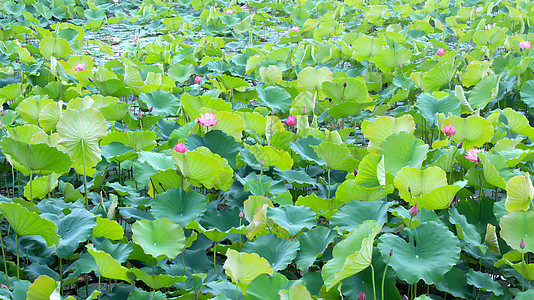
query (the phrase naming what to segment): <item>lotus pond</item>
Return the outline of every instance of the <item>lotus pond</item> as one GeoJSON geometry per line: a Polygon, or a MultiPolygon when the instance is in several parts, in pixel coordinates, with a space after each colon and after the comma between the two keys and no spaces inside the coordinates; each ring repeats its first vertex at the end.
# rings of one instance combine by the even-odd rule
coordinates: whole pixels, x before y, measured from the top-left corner
{"type": "Polygon", "coordinates": [[[0,193],[0,299],[360,299],[534,299],[534,219],[532,175],[534,171],[534,49],[534,3],[526,0],[461,1],[385,0],[306,1],[124,0],[1,0],[0,5],[0,193]]]}

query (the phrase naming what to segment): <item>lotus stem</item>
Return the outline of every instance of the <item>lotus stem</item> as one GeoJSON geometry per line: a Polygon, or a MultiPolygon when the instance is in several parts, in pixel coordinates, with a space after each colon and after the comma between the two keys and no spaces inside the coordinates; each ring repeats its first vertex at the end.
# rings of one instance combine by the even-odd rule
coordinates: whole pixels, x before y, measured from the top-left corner
{"type": "Polygon", "coordinates": [[[19,255],[18,238],[18,234],[15,233],[15,237],[16,251],[17,269],[17,279],[20,279],[20,260],[19,255]]]}
{"type": "Polygon", "coordinates": [[[214,241],[213,256],[214,270],[216,274],[216,247],[217,243],[215,242],[214,241]]]}
{"type": "MultiPolygon", "coordinates": [[[[9,280],[7,266],[5,252],[3,241],[3,238],[0,231],[0,242],[2,249],[2,254],[4,266],[4,270],[6,277],[6,284],[9,289],[9,280]]],[[[2,216],[2,220],[4,219],[2,216]]]]}
{"type": "Polygon", "coordinates": [[[374,268],[371,262],[370,266],[372,271],[372,277],[373,293],[373,299],[376,300],[376,295],[375,278],[375,273],[374,268]]]}
{"type": "Polygon", "coordinates": [[[328,199],[330,199],[331,189],[331,183],[330,168],[328,168],[328,199]]]}
{"type": "Polygon", "coordinates": [[[82,138],[82,150],[83,168],[84,183],[85,199],[85,206],[87,210],[89,210],[88,203],[88,195],[87,184],[86,171],[85,152],[85,148],[84,141],[82,138]]]}
{"type": "Polygon", "coordinates": [[[384,270],[382,278],[381,287],[381,292],[382,300],[386,299],[385,298],[384,292],[385,280],[388,267],[391,259],[392,253],[393,250],[391,250],[389,257],[384,270]]]}
{"type": "Polygon", "coordinates": [[[64,294],[63,293],[63,285],[62,268],[62,259],[63,258],[59,257],[59,269],[60,285],[60,295],[64,294]]]}
{"type": "Polygon", "coordinates": [[[32,196],[33,192],[32,183],[33,172],[34,171],[30,170],[30,201],[34,200],[33,199],[33,194],[32,196]]]}
{"type": "Polygon", "coordinates": [[[186,275],[186,269],[184,260],[183,255],[183,251],[180,255],[183,267],[184,275],[185,277],[186,275]]]}

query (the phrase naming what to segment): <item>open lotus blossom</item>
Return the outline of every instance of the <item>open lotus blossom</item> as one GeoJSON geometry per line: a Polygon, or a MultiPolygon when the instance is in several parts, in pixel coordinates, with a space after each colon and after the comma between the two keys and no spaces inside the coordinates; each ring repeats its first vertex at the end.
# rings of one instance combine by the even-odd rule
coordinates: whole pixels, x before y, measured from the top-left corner
{"type": "Polygon", "coordinates": [[[471,162],[475,162],[478,163],[479,157],[478,158],[478,153],[484,151],[484,149],[480,149],[474,148],[472,149],[467,151],[468,155],[464,157],[467,159],[471,162]]]}
{"type": "Polygon", "coordinates": [[[289,127],[294,127],[296,124],[296,119],[293,115],[289,115],[287,119],[286,118],[285,122],[289,127]]]}
{"type": "Polygon", "coordinates": [[[300,32],[300,28],[298,26],[294,26],[291,28],[291,32],[300,32]]]}
{"type": "Polygon", "coordinates": [[[436,55],[441,56],[443,56],[445,53],[445,49],[441,48],[438,48],[436,52],[436,55]]]}
{"type": "Polygon", "coordinates": [[[519,42],[519,48],[522,49],[530,49],[531,47],[531,43],[528,41],[523,41],[519,42]]]}
{"type": "Polygon", "coordinates": [[[232,9],[227,9],[223,12],[227,15],[232,15],[234,13],[232,9]]]}
{"type": "Polygon", "coordinates": [[[451,136],[455,135],[456,131],[455,127],[453,126],[455,125],[449,124],[451,125],[446,125],[444,128],[444,132],[447,136],[451,136]]]}
{"type": "Polygon", "coordinates": [[[202,83],[202,77],[200,76],[196,76],[194,80],[196,84],[197,83],[198,84],[202,83]]]}
{"type": "Polygon", "coordinates": [[[196,119],[197,124],[204,125],[202,126],[210,127],[216,125],[219,121],[220,120],[215,120],[216,115],[213,113],[207,113],[203,114],[201,113],[199,118],[196,119]]]}
{"type": "Polygon", "coordinates": [[[85,71],[86,69],[86,65],[83,63],[77,63],[74,65],[74,69],[77,71],[85,71]]]}
{"type": "Polygon", "coordinates": [[[119,0],[113,0],[114,3],[119,3],[119,0]]]}
{"type": "Polygon", "coordinates": [[[183,143],[178,143],[174,146],[174,150],[180,153],[184,153],[188,151],[188,147],[183,143]]]}

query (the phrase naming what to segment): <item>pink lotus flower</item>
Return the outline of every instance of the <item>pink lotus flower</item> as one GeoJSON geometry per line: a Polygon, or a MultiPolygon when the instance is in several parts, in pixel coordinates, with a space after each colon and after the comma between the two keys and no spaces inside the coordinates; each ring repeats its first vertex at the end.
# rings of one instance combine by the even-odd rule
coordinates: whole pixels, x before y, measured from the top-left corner
{"type": "Polygon", "coordinates": [[[133,41],[134,44],[138,44],[139,40],[139,34],[135,34],[133,41]]]}
{"type": "Polygon", "coordinates": [[[196,76],[194,80],[196,84],[197,83],[198,84],[202,83],[202,77],[200,76],[196,76]]]}
{"type": "Polygon", "coordinates": [[[446,125],[444,128],[444,132],[447,136],[451,136],[455,135],[456,131],[454,125],[450,124],[451,125],[446,125]]]}
{"type": "Polygon", "coordinates": [[[438,48],[436,52],[436,55],[441,56],[443,56],[445,53],[445,49],[441,48],[438,48]]]}
{"type": "Polygon", "coordinates": [[[77,71],[85,71],[86,69],[86,65],[83,63],[77,63],[74,65],[74,69],[77,71]]]}
{"type": "Polygon", "coordinates": [[[178,143],[174,146],[174,150],[180,153],[184,153],[188,151],[188,147],[183,143],[178,143]]]}
{"type": "Polygon", "coordinates": [[[287,119],[286,118],[285,123],[290,127],[294,127],[296,124],[296,118],[294,116],[290,115],[289,115],[287,119]]]}
{"type": "Polygon", "coordinates": [[[519,48],[522,49],[530,49],[531,47],[531,43],[528,41],[523,41],[519,42],[519,48]]]}
{"type": "Polygon", "coordinates": [[[227,9],[223,12],[227,15],[232,15],[234,13],[233,10],[228,8],[229,9],[227,9]]]}
{"type": "Polygon", "coordinates": [[[202,114],[201,112],[200,116],[202,117],[196,119],[197,124],[204,125],[202,126],[210,127],[216,125],[219,121],[220,120],[215,120],[216,115],[213,113],[208,113],[202,114]]]}
{"type": "Polygon", "coordinates": [[[119,3],[119,0],[113,0],[114,3],[119,3]]]}
{"type": "Polygon", "coordinates": [[[300,32],[300,28],[298,26],[294,26],[291,28],[291,32],[300,32]]]}
{"type": "Polygon", "coordinates": [[[478,154],[480,152],[484,151],[484,149],[480,149],[474,148],[472,149],[467,151],[468,155],[464,157],[467,159],[471,162],[476,162],[475,166],[477,164],[479,159],[478,154]]]}

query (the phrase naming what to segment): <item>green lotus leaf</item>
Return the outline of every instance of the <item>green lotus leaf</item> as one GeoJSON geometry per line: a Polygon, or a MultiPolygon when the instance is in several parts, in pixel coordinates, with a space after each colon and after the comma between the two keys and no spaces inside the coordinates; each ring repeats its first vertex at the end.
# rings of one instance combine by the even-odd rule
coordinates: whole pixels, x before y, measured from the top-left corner
{"type": "Polygon", "coordinates": [[[58,228],[56,224],[46,219],[41,218],[37,213],[28,210],[18,203],[0,203],[0,211],[7,220],[17,235],[40,235],[46,242],[47,246],[58,245],[60,238],[58,234],[58,228]]]}
{"type": "Polygon", "coordinates": [[[353,101],[359,103],[367,101],[368,95],[367,87],[364,81],[360,78],[337,78],[332,81],[326,81],[322,83],[322,89],[326,96],[336,101],[353,101]]]}
{"type": "Polygon", "coordinates": [[[533,108],[534,106],[534,80],[531,79],[523,83],[521,87],[520,93],[521,99],[529,108],[533,108]]]}
{"type": "Polygon", "coordinates": [[[469,269],[467,273],[467,283],[476,287],[480,289],[485,292],[492,292],[494,295],[499,296],[503,295],[503,290],[500,284],[493,279],[488,273],[484,273],[477,271],[472,270],[474,269],[469,269]]]}
{"type": "Polygon", "coordinates": [[[118,79],[110,79],[101,81],[95,79],[93,82],[96,88],[100,91],[102,95],[106,96],[125,97],[131,94],[130,89],[125,86],[124,82],[118,79]]]}
{"type": "Polygon", "coordinates": [[[142,248],[145,253],[151,255],[158,260],[165,258],[173,259],[185,249],[186,241],[183,229],[178,225],[166,218],[161,218],[153,221],[145,220],[137,220],[132,227],[132,240],[142,248]]]}
{"type": "Polygon", "coordinates": [[[122,267],[120,263],[107,253],[103,251],[96,250],[92,244],[86,245],[87,250],[94,260],[96,264],[98,273],[97,276],[112,279],[123,280],[132,283],[127,274],[128,269],[122,267]]]}
{"type": "Polygon", "coordinates": [[[55,102],[46,104],[39,112],[38,117],[38,122],[44,131],[50,131],[56,128],[56,126],[63,112],[62,110],[63,102],[59,101],[60,102],[55,102]]]}
{"type": "Polygon", "coordinates": [[[310,145],[311,148],[313,148],[318,157],[325,162],[326,166],[331,169],[336,170],[341,170],[345,171],[350,172],[358,167],[359,161],[353,157],[351,152],[345,144],[337,144],[329,142],[323,142],[318,145],[310,145]]]}
{"type": "Polygon", "coordinates": [[[371,36],[365,35],[356,40],[352,45],[354,51],[353,56],[356,60],[364,61],[362,60],[370,60],[378,53],[379,53],[382,48],[388,44],[383,38],[375,38],[371,36]]]}
{"type": "Polygon", "coordinates": [[[297,264],[298,268],[306,272],[308,269],[326,249],[334,240],[337,236],[336,232],[325,227],[321,226],[317,226],[299,235],[298,240],[300,244],[300,248],[295,259],[295,263],[297,264]]]}
{"type": "Polygon", "coordinates": [[[313,299],[309,291],[304,286],[299,284],[296,284],[291,287],[289,291],[285,289],[279,290],[280,300],[311,300],[313,299]]]}
{"type": "Polygon", "coordinates": [[[324,161],[320,158],[312,147],[313,146],[318,146],[324,141],[320,139],[313,136],[309,136],[300,138],[295,142],[290,142],[289,145],[290,149],[300,156],[302,159],[315,162],[320,165],[324,164],[324,161]]]}
{"type": "Polygon", "coordinates": [[[395,50],[391,48],[382,48],[372,59],[378,69],[385,73],[388,73],[394,70],[400,66],[410,63],[411,59],[412,53],[409,49],[403,48],[399,50],[395,50]]]}
{"type": "Polygon", "coordinates": [[[534,251],[534,235],[531,234],[531,227],[534,220],[534,211],[519,211],[510,212],[501,217],[499,221],[499,225],[501,229],[500,235],[511,248],[519,251],[532,252],[534,251]],[[523,250],[519,248],[521,240],[524,240],[525,246],[523,250]]]}
{"type": "Polygon", "coordinates": [[[452,114],[458,117],[461,113],[461,104],[458,98],[452,95],[449,95],[442,98],[438,99],[431,95],[426,93],[422,93],[417,98],[417,102],[416,106],[421,114],[432,128],[438,125],[437,113],[442,113],[446,115],[452,114]]]}
{"type": "Polygon", "coordinates": [[[407,114],[397,118],[387,116],[380,116],[375,119],[364,128],[362,128],[362,132],[369,141],[368,150],[371,152],[375,152],[382,143],[390,136],[396,133],[403,131],[407,132],[411,134],[415,131],[415,123],[411,115],[407,114]]]}
{"type": "Polygon", "coordinates": [[[211,82],[213,83],[215,87],[221,90],[228,91],[233,90],[231,89],[236,90],[240,92],[244,92],[250,85],[248,82],[240,78],[235,77],[224,74],[223,75],[217,76],[213,76],[213,78],[217,78],[220,80],[218,81],[212,80],[211,82]]]}
{"type": "Polygon", "coordinates": [[[325,67],[319,68],[321,69],[316,69],[312,67],[307,67],[299,72],[297,79],[297,83],[298,89],[302,92],[306,91],[313,94],[321,89],[322,83],[328,81],[332,81],[333,77],[331,70],[325,67]]]}
{"type": "Polygon", "coordinates": [[[103,139],[101,143],[102,146],[115,142],[121,143],[128,147],[135,149],[136,152],[143,151],[150,151],[157,146],[156,137],[156,133],[152,131],[144,130],[139,130],[137,131],[120,132],[118,131],[112,132],[103,139]]]}
{"type": "Polygon", "coordinates": [[[154,200],[151,210],[151,214],[156,218],[167,218],[176,223],[182,226],[184,226],[193,221],[207,210],[206,201],[204,195],[198,193],[193,191],[189,191],[187,192],[178,187],[166,191],[157,195],[154,200]]]}
{"type": "Polygon", "coordinates": [[[355,179],[355,184],[368,188],[372,188],[377,187],[381,185],[381,181],[378,177],[378,166],[381,160],[382,160],[382,156],[374,153],[369,153],[363,158],[358,166],[358,173],[355,179]]]}
{"type": "Polygon", "coordinates": [[[30,182],[24,186],[24,198],[32,200],[36,198],[39,199],[45,198],[44,197],[53,190],[54,190],[58,183],[58,179],[61,175],[57,173],[52,173],[49,175],[45,175],[38,177],[34,177],[31,181],[31,185],[30,182]],[[30,191],[30,186],[32,187],[30,191]]]}
{"type": "Polygon", "coordinates": [[[269,108],[276,113],[279,112],[287,112],[291,106],[292,102],[292,98],[290,94],[284,89],[278,86],[270,86],[263,88],[259,86],[255,88],[257,89],[259,99],[269,108]]]}
{"type": "Polygon", "coordinates": [[[65,111],[57,125],[57,131],[61,138],[59,142],[67,151],[73,162],[73,166],[77,173],[92,175],[94,170],[91,173],[91,168],[101,161],[101,151],[98,144],[100,140],[106,135],[107,128],[106,121],[99,111],[93,108],[89,108],[81,111],[69,109],[65,111]]]}
{"type": "Polygon", "coordinates": [[[58,248],[56,250],[56,255],[61,258],[68,258],[73,255],[75,251],[81,243],[87,241],[93,232],[93,228],[97,225],[95,217],[93,214],[84,209],[75,209],[75,210],[61,219],[58,224],[58,233],[60,237],[58,248]]]}
{"type": "Polygon", "coordinates": [[[223,267],[226,275],[230,277],[235,284],[241,289],[243,293],[246,293],[247,286],[257,277],[262,274],[272,274],[273,272],[268,261],[255,253],[250,254],[248,253],[240,253],[230,248],[226,253],[227,259],[225,262],[223,267]]]}
{"type": "Polygon", "coordinates": [[[267,67],[262,66],[259,70],[260,76],[263,82],[267,84],[272,83],[280,83],[282,80],[282,71],[278,66],[274,65],[271,65],[267,67]]]}
{"type": "Polygon", "coordinates": [[[473,89],[468,100],[471,107],[475,109],[477,108],[484,109],[488,103],[497,97],[499,88],[499,84],[500,76],[495,75],[486,78],[479,82],[473,89]]]}
{"type": "Polygon", "coordinates": [[[326,289],[329,290],[342,280],[363,270],[371,264],[373,248],[373,243],[376,236],[382,228],[381,224],[373,220],[369,220],[360,225],[354,230],[349,233],[346,238],[337,244],[332,251],[333,258],[326,263],[321,271],[326,289]]]}
{"type": "Polygon", "coordinates": [[[379,150],[384,156],[383,163],[384,161],[385,170],[395,176],[402,168],[407,166],[411,167],[420,168],[423,162],[426,158],[429,147],[424,141],[415,138],[413,134],[406,132],[400,132],[390,136],[380,145],[379,150]]]}
{"type": "Polygon", "coordinates": [[[328,110],[328,114],[332,117],[337,119],[338,118],[353,116],[358,116],[366,107],[373,106],[375,102],[369,101],[363,102],[349,101],[344,102],[336,104],[328,110]]]}
{"type": "Polygon", "coordinates": [[[334,214],[330,220],[330,227],[340,230],[352,231],[368,220],[374,220],[381,224],[385,224],[387,221],[387,211],[394,203],[390,202],[380,201],[367,202],[363,201],[357,201],[353,200],[345,205],[334,214]]]}
{"type": "MultiPolygon", "coordinates": [[[[504,161],[500,156],[493,153],[480,153],[478,154],[483,166],[482,175],[484,179],[485,183],[493,185],[500,188],[505,189],[506,183],[501,174],[505,174],[509,171],[508,167],[504,161]]],[[[479,179],[477,173],[477,182],[479,179]]],[[[468,171],[468,174],[471,170],[475,171],[472,169],[468,171]]],[[[470,179],[468,175],[466,178],[470,179]]]]}
{"type": "Polygon", "coordinates": [[[477,30],[473,35],[473,40],[478,47],[493,46],[499,46],[503,44],[505,40],[506,35],[502,28],[498,26],[494,26],[488,30],[477,30]]]}
{"type": "Polygon", "coordinates": [[[460,257],[460,253],[459,240],[442,223],[432,222],[427,222],[421,224],[414,229],[408,242],[399,236],[389,233],[385,234],[379,238],[378,248],[382,254],[383,258],[388,259],[390,251],[393,249],[393,255],[391,256],[390,265],[397,273],[399,279],[404,280],[410,284],[415,284],[421,279],[427,284],[435,284],[440,282],[445,274],[457,263],[460,257]]]}
{"type": "MultiPolygon", "coordinates": [[[[516,295],[516,296],[515,300],[528,300],[533,298],[534,296],[534,289],[529,289],[529,290],[522,292],[518,292],[516,295]]],[[[534,264],[529,264],[528,266],[530,271],[531,270],[534,272],[533,266],[534,268],[534,264]]],[[[534,276],[533,276],[529,278],[534,278],[534,276]]]]}
{"type": "Polygon", "coordinates": [[[271,219],[277,224],[288,231],[290,236],[294,236],[298,234],[302,229],[307,228],[311,228],[317,225],[316,219],[316,215],[311,208],[303,206],[299,206],[287,205],[289,206],[275,208],[271,207],[267,211],[267,217],[271,219]]]}
{"type": "Polygon", "coordinates": [[[103,218],[99,216],[96,216],[96,224],[93,228],[91,236],[98,238],[101,237],[106,237],[112,240],[121,240],[124,235],[124,230],[122,226],[116,221],[103,218]]]}
{"type": "Polygon", "coordinates": [[[263,161],[264,166],[267,167],[273,166],[281,170],[289,170],[293,165],[293,160],[290,155],[286,151],[277,149],[272,146],[263,146],[256,144],[252,146],[245,145],[246,149],[247,147],[255,157],[258,162],[263,161]]]}
{"type": "Polygon", "coordinates": [[[241,142],[243,129],[245,131],[245,125],[242,119],[237,114],[224,111],[213,112],[216,114],[216,119],[220,121],[210,129],[213,130],[220,130],[233,137],[237,142],[241,142]]]}
{"type": "Polygon", "coordinates": [[[58,283],[53,279],[46,275],[40,275],[28,288],[26,295],[27,299],[41,300],[58,299],[60,298],[60,294],[59,287],[58,283]]]}
{"type": "Polygon", "coordinates": [[[511,131],[518,134],[524,135],[534,141],[534,128],[531,127],[529,122],[527,118],[522,114],[508,107],[504,109],[501,113],[506,116],[508,126],[511,131]]]}
{"type": "Polygon", "coordinates": [[[0,146],[3,152],[16,162],[28,170],[37,171],[49,171],[59,173],[69,172],[72,162],[68,155],[54,147],[51,147],[45,144],[29,144],[15,140],[9,137],[3,137],[0,142],[0,146]]]}
{"type": "Polygon", "coordinates": [[[166,170],[171,168],[174,166],[174,162],[172,158],[168,153],[160,152],[155,152],[141,151],[137,153],[139,154],[138,159],[141,162],[147,162],[153,169],[158,170],[166,170]]]}
{"type": "Polygon", "coordinates": [[[21,102],[19,108],[22,115],[23,120],[30,124],[39,125],[39,116],[44,107],[49,104],[56,103],[52,100],[48,99],[44,99],[38,100],[31,98],[27,98],[21,102]]]}
{"type": "Polygon", "coordinates": [[[450,138],[457,143],[463,142],[463,147],[467,149],[474,147],[480,147],[486,143],[491,141],[494,132],[494,128],[489,121],[479,116],[471,116],[464,118],[452,116],[444,120],[443,126],[454,125],[457,133],[450,138]]]}
{"type": "Polygon", "coordinates": [[[393,192],[394,190],[393,184],[389,183],[381,186],[371,187],[373,188],[367,188],[357,184],[354,180],[346,180],[337,187],[336,194],[336,198],[338,202],[344,204],[349,202],[353,200],[373,202],[382,199],[393,192]]]}
{"type": "Polygon", "coordinates": [[[168,70],[168,76],[173,80],[182,83],[188,80],[194,73],[194,69],[193,65],[189,64],[183,65],[185,64],[173,64],[168,70]]]}
{"type": "Polygon", "coordinates": [[[488,76],[490,69],[491,63],[488,61],[471,61],[464,72],[462,73],[461,78],[462,85],[467,88],[473,85],[475,85],[488,76]]]}
{"type": "Polygon", "coordinates": [[[129,273],[133,274],[136,280],[144,282],[148,286],[154,290],[157,290],[163,288],[171,287],[175,283],[184,281],[188,278],[185,276],[159,275],[149,274],[142,270],[134,268],[130,268],[132,269],[128,269],[128,276],[130,276],[129,273]]]}
{"type": "Polygon", "coordinates": [[[526,211],[529,209],[532,199],[534,199],[534,187],[531,180],[529,173],[528,172],[523,176],[516,176],[510,179],[506,185],[507,196],[505,204],[506,210],[510,212],[512,211],[521,210],[526,211]]]}
{"type": "Polygon", "coordinates": [[[245,227],[238,227],[240,228],[233,227],[225,231],[222,231],[216,228],[207,229],[202,226],[196,220],[186,225],[185,229],[191,229],[195,230],[204,235],[214,243],[218,243],[223,240],[231,234],[245,234],[245,227]]]}
{"type": "Polygon", "coordinates": [[[266,124],[266,120],[262,115],[257,112],[243,112],[237,111],[239,112],[236,112],[241,118],[244,122],[246,131],[247,130],[251,130],[253,131],[260,136],[266,135],[265,134],[266,124]]]}
{"type": "MultiPolygon", "coordinates": [[[[295,204],[297,206],[303,206],[311,208],[316,214],[323,216],[327,219],[330,219],[333,214],[345,203],[341,201],[336,197],[328,199],[323,198],[315,195],[313,192],[312,194],[304,196],[299,196],[295,204]]],[[[293,204],[292,198],[289,204],[289,206],[293,204]]]]}
{"type": "Polygon", "coordinates": [[[214,188],[222,190],[226,190],[230,188],[233,182],[233,171],[226,160],[218,155],[210,152],[209,148],[200,147],[194,150],[183,153],[172,151],[171,152],[175,163],[178,167],[183,175],[195,186],[204,186],[208,188],[214,188]]]}
{"type": "Polygon", "coordinates": [[[286,288],[289,282],[289,280],[283,275],[279,273],[275,273],[270,276],[266,274],[262,274],[257,277],[253,280],[250,283],[247,287],[247,291],[246,298],[253,300],[279,300],[280,298],[278,292],[282,289],[286,288]]]}
{"type": "Polygon", "coordinates": [[[456,71],[455,66],[449,62],[443,61],[434,66],[432,69],[425,73],[422,84],[426,92],[430,92],[438,90],[445,85],[450,83],[456,71]]]}
{"type": "Polygon", "coordinates": [[[296,257],[300,244],[297,240],[288,240],[286,239],[282,240],[272,233],[267,235],[259,236],[252,242],[247,242],[241,251],[245,253],[255,253],[264,258],[270,263],[271,269],[275,272],[285,269],[296,257]]]}
{"type": "Polygon", "coordinates": [[[456,297],[463,298],[467,299],[467,298],[471,297],[473,289],[467,283],[467,277],[465,272],[457,267],[453,267],[450,271],[445,274],[443,280],[435,286],[437,289],[444,292],[447,292],[456,297]]]}
{"type": "Polygon", "coordinates": [[[423,208],[430,210],[445,209],[450,207],[456,195],[467,183],[467,181],[460,181],[462,182],[457,182],[452,185],[449,185],[438,187],[429,192],[418,197],[417,196],[412,198],[410,204],[413,205],[417,203],[418,207],[423,208]]]}
{"type": "Polygon", "coordinates": [[[457,209],[453,207],[453,208],[449,209],[449,219],[450,223],[455,225],[456,231],[458,237],[463,240],[467,243],[480,249],[483,255],[486,251],[486,245],[482,244],[481,237],[475,226],[467,222],[467,220],[465,216],[458,213],[457,209]]]}
{"type": "Polygon", "coordinates": [[[157,90],[150,93],[140,93],[139,99],[145,103],[148,107],[153,109],[151,112],[152,115],[159,115],[163,117],[167,117],[169,115],[175,115],[180,107],[180,103],[178,98],[174,96],[171,92],[165,92],[161,90],[157,90]]]}
{"type": "Polygon", "coordinates": [[[420,170],[412,167],[404,167],[396,175],[394,182],[395,187],[399,190],[399,196],[404,200],[408,202],[412,202],[412,198],[429,193],[436,188],[448,185],[447,184],[446,173],[438,167],[430,167],[424,170],[420,170]],[[407,191],[409,187],[411,191],[407,191]]]}
{"type": "Polygon", "coordinates": [[[66,40],[62,38],[57,38],[46,36],[41,41],[39,44],[39,49],[41,53],[44,57],[48,59],[52,56],[56,58],[65,57],[69,55],[72,51],[71,48],[66,40]]]}
{"type": "Polygon", "coordinates": [[[125,67],[124,65],[124,83],[125,85],[133,90],[135,94],[139,94],[139,89],[143,87],[145,84],[137,69],[135,67],[126,65],[125,67]]]}

